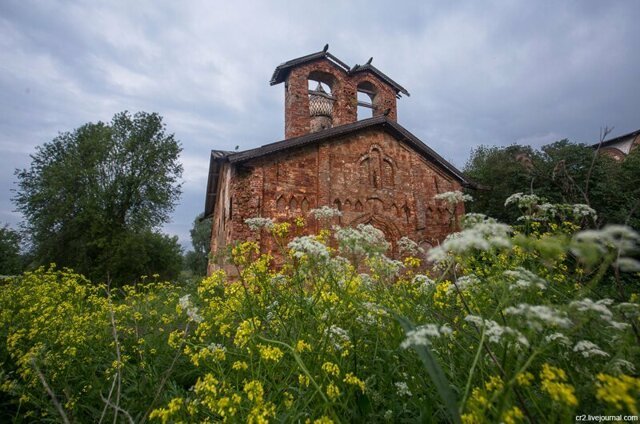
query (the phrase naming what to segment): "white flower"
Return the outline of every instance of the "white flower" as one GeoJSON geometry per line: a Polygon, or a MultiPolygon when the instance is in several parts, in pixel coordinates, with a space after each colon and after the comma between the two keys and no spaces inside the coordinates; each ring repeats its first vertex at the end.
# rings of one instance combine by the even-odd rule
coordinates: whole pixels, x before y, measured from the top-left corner
{"type": "Polygon", "coordinates": [[[508,315],[514,315],[526,317],[528,326],[537,331],[542,331],[545,324],[552,327],[561,327],[565,328],[569,327],[572,323],[563,313],[545,305],[531,305],[522,303],[514,307],[509,307],[505,308],[504,313],[508,315]]]}
{"type": "Polygon", "coordinates": [[[635,373],[636,369],[634,365],[630,362],[626,360],[619,358],[614,360],[613,360],[610,365],[616,373],[631,373],[631,374],[635,373]]]}
{"type": "Polygon", "coordinates": [[[203,318],[198,312],[198,308],[193,305],[190,299],[190,295],[188,294],[179,299],[179,305],[182,310],[186,311],[187,315],[189,319],[197,323],[203,322],[203,318]]]}
{"type": "Polygon", "coordinates": [[[464,320],[473,324],[480,328],[484,328],[485,334],[490,342],[499,343],[504,336],[512,337],[519,346],[529,347],[529,343],[525,336],[517,330],[507,326],[502,326],[492,320],[485,319],[475,315],[467,315],[464,320]]]}
{"type": "Polygon", "coordinates": [[[350,343],[350,338],[346,330],[342,328],[335,325],[331,325],[330,327],[325,330],[325,334],[327,334],[329,339],[332,341],[333,345],[336,350],[342,350],[343,345],[350,343]]]}
{"type": "Polygon", "coordinates": [[[626,257],[622,257],[617,260],[615,264],[621,271],[626,272],[640,272],[640,261],[632,258],[626,257]]]}
{"type": "Polygon", "coordinates": [[[527,288],[531,286],[535,286],[537,288],[542,290],[546,289],[547,284],[546,280],[543,279],[534,273],[521,267],[517,267],[516,269],[512,270],[508,270],[503,273],[506,277],[509,277],[516,280],[510,288],[512,289],[517,288],[527,288]]]}
{"type": "Polygon", "coordinates": [[[457,233],[450,234],[443,242],[440,246],[430,249],[427,256],[430,261],[438,262],[442,262],[450,258],[449,255],[460,254],[472,249],[483,250],[488,250],[492,248],[509,248],[511,244],[509,235],[511,231],[511,227],[507,225],[488,221],[476,224],[457,233]]]}
{"type": "Polygon", "coordinates": [[[451,328],[446,325],[439,326],[435,324],[425,324],[407,332],[405,340],[400,345],[404,350],[412,346],[426,346],[430,344],[429,339],[451,334],[452,332],[451,328]]]}
{"type": "Polygon", "coordinates": [[[581,341],[577,342],[572,351],[582,354],[583,357],[588,358],[595,356],[609,357],[608,353],[603,351],[595,344],[591,342],[586,340],[581,341]]]}
{"type": "Polygon", "coordinates": [[[451,192],[446,192],[438,194],[433,199],[439,200],[443,200],[451,205],[456,205],[463,202],[467,201],[471,201],[473,200],[472,196],[463,193],[459,191],[449,191],[451,192]]]}
{"type": "Polygon", "coordinates": [[[394,385],[396,386],[397,394],[400,396],[405,396],[410,397],[412,396],[412,392],[410,391],[406,382],[395,382],[394,385]]]}
{"type": "Polygon", "coordinates": [[[584,217],[591,216],[595,219],[597,219],[597,215],[596,211],[592,208],[585,204],[573,204],[572,207],[572,213],[577,217],[584,217]]]}
{"type": "Polygon", "coordinates": [[[561,344],[566,345],[564,346],[569,346],[571,343],[567,336],[561,333],[557,332],[546,336],[545,339],[548,342],[553,342],[557,341],[561,344]]]}
{"type": "Polygon", "coordinates": [[[309,256],[315,258],[329,258],[329,252],[326,246],[311,236],[301,236],[294,239],[288,244],[288,248],[292,250],[295,257],[300,258],[304,256],[309,256]]]}
{"type": "Polygon", "coordinates": [[[415,242],[409,238],[404,236],[398,240],[398,246],[400,254],[406,254],[414,256],[425,253],[423,249],[415,242]]]}
{"type": "Polygon", "coordinates": [[[210,344],[209,344],[208,348],[210,351],[215,353],[217,351],[226,352],[226,347],[218,343],[212,343],[210,344]]]}
{"type": "Polygon", "coordinates": [[[601,253],[605,253],[612,249],[617,252],[622,256],[630,254],[637,249],[640,241],[640,235],[630,227],[619,225],[608,225],[600,230],[587,230],[579,232],[573,237],[573,243],[572,252],[578,256],[582,256],[586,246],[595,246],[601,253]]]}
{"type": "Polygon", "coordinates": [[[607,298],[599,300],[595,302],[589,298],[584,298],[580,300],[572,301],[569,306],[574,308],[581,312],[586,312],[590,311],[595,312],[599,314],[601,319],[608,321],[612,319],[613,315],[608,306],[613,303],[613,300],[607,298]]]}
{"type": "Polygon", "coordinates": [[[453,283],[447,287],[447,293],[450,294],[457,291],[458,289],[461,291],[471,288],[478,285],[480,281],[475,275],[471,274],[470,275],[461,277],[456,280],[454,285],[453,283]],[[457,285],[457,290],[456,288],[457,285]]]}
{"type": "Polygon", "coordinates": [[[359,256],[385,252],[390,246],[386,240],[383,232],[369,224],[359,224],[356,228],[350,227],[339,228],[335,226],[335,237],[339,243],[341,251],[349,255],[355,255],[359,256]]]}
{"type": "Polygon", "coordinates": [[[492,223],[498,223],[494,218],[488,217],[486,215],[479,213],[467,213],[462,217],[461,222],[464,228],[468,228],[478,224],[487,222],[492,223]]]}
{"type": "Polygon", "coordinates": [[[331,218],[342,216],[342,212],[337,209],[326,206],[321,207],[316,209],[311,209],[308,214],[313,216],[317,219],[333,219],[331,218]]]}
{"type": "Polygon", "coordinates": [[[414,285],[419,286],[419,290],[424,293],[428,292],[431,289],[435,287],[435,282],[431,279],[425,275],[420,274],[416,274],[413,279],[412,282],[414,285]]]}
{"type": "Polygon", "coordinates": [[[503,206],[507,206],[511,204],[514,204],[521,208],[527,208],[539,204],[541,199],[537,196],[532,194],[530,195],[526,195],[522,193],[515,193],[508,197],[505,202],[503,206]]]}
{"type": "Polygon", "coordinates": [[[270,229],[274,227],[274,222],[271,218],[256,217],[252,218],[249,218],[244,221],[249,226],[250,230],[255,231],[259,230],[263,228],[270,229]]]}

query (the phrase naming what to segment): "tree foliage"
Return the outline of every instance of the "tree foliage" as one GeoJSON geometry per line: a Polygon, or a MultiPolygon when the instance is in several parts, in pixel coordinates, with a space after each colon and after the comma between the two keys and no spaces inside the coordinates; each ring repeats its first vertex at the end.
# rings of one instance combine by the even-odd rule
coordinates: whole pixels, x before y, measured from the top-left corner
{"type": "Polygon", "coordinates": [[[472,180],[480,184],[481,188],[473,193],[474,201],[467,207],[471,211],[480,212],[495,217],[504,222],[513,223],[517,217],[515,212],[503,206],[507,197],[516,192],[535,194],[544,198],[553,203],[578,203],[587,204],[598,212],[597,225],[628,222],[638,229],[638,206],[634,206],[640,194],[640,169],[637,165],[640,160],[640,150],[633,151],[621,164],[605,155],[594,156],[595,152],[591,147],[581,144],[570,143],[567,139],[543,146],[539,151],[527,146],[515,145],[504,147],[493,147],[481,146],[473,152],[464,169],[465,174],[472,180]]]}
{"type": "MultiPolygon", "coordinates": [[[[176,250],[177,243],[152,231],[167,221],[181,193],[180,182],[182,167],[178,160],[181,147],[173,134],[167,134],[161,117],[155,113],[138,112],[133,116],[126,111],[115,115],[110,123],[88,123],[70,132],[61,133],[54,139],[38,148],[28,169],[16,170],[19,187],[13,201],[26,218],[26,228],[31,238],[36,262],[42,264],[52,262],[72,267],[96,280],[109,277],[117,281],[137,268],[126,264],[144,260],[146,250],[163,245],[167,252],[176,250]],[[131,251],[122,255],[123,244],[140,248],[140,243],[147,243],[143,252],[131,251]]],[[[165,270],[163,264],[158,264],[157,273],[163,274],[165,270]]],[[[152,267],[150,258],[142,268],[152,267]]]]}
{"type": "Polygon", "coordinates": [[[199,214],[194,220],[192,229],[190,231],[193,250],[188,252],[185,256],[185,266],[196,276],[202,276],[206,275],[209,255],[212,225],[211,218],[203,219],[204,214],[199,214]]]}
{"type": "Polygon", "coordinates": [[[0,227],[0,275],[11,275],[19,273],[22,268],[22,258],[20,252],[20,234],[6,225],[4,227],[0,227]]]}

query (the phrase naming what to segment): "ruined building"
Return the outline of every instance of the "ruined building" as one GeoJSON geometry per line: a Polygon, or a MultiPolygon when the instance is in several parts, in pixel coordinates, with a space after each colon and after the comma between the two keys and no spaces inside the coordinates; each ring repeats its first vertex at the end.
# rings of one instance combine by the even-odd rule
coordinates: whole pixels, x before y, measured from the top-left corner
{"type": "MultiPolygon", "coordinates": [[[[249,230],[244,219],[255,217],[270,217],[277,221],[292,220],[297,216],[307,216],[310,209],[327,205],[343,211],[339,222],[342,226],[369,223],[383,231],[396,250],[396,241],[405,235],[427,248],[441,240],[450,232],[449,215],[445,205],[433,198],[438,193],[460,189],[468,184],[461,172],[398,123],[396,102],[407,90],[372,65],[370,59],[366,64],[350,67],[330,53],[327,47],[322,51],[285,62],[275,68],[270,85],[285,84],[285,139],[246,151],[236,152],[212,150],[204,215],[213,217],[211,251],[215,254],[236,241],[255,239],[256,235],[249,230]]],[[[318,223],[309,217],[309,231],[317,231],[318,223]]],[[[219,260],[213,260],[209,269],[223,265],[219,260]]],[[[260,240],[263,249],[268,249],[267,241],[260,240]]]]}

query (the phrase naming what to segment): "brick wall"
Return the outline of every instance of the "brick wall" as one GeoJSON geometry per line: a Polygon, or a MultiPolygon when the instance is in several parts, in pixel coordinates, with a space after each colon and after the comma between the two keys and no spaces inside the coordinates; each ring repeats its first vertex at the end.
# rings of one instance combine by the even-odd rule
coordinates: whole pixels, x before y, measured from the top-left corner
{"type": "Polygon", "coordinates": [[[308,84],[309,79],[326,83],[331,89],[332,94],[335,98],[333,109],[332,126],[334,127],[357,121],[357,89],[360,84],[369,83],[376,93],[373,100],[373,116],[382,115],[387,109],[389,119],[397,120],[396,94],[393,88],[381,80],[373,73],[365,71],[351,75],[327,59],[320,59],[292,69],[285,82],[285,139],[308,134],[311,130],[311,119],[309,111],[308,84]]]}
{"type": "MultiPolygon", "coordinates": [[[[255,216],[270,217],[278,221],[292,220],[297,216],[307,216],[310,209],[326,205],[340,209],[344,214],[336,223],[343,225],[356,225],[360,223],[369,223],[382,230],[394,247],[392,254],[396,253],[396,241],[403,236],[408,236],[426,248],[435,245],[450,233],[449,214],[444,204],[433,199],[437,193],[461,189],[460,184],[410,147],[382,130],[374,128],[312,145],[267,156],[249,161],[234,171],[229,191],[232,212],[226,221],[214,221],[215,250],[234,241],[256,240],[256,235],[249,230],[244,220],[255,216]],[[215,225],[224,225],[229,231],[215,229],[215,225]]],[[[309,230],[314,233],[319,229],[313,219],[308,219],[309,230]]],[[[274,248],[262,240],[262,249],[267,250],[274,248]]],[[[463,208],[459,208],[457,214],[463,214],[463,208]]],[[[221,197],[219,204],[225,203],[221,197]]]]}

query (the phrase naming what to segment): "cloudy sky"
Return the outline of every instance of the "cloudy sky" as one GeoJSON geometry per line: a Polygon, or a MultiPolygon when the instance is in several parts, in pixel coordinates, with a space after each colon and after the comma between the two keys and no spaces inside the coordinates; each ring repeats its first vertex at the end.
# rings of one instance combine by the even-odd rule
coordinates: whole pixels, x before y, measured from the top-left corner
{"type": "Polygon", "coordinates": [[[283,138],[283,86],[268,85],[273,69],[281,62],[319,50],[328,42],[332,53],[351,66],[374,56],[373,64],[409,90],[412,96],[399,99],[399,122],[453,163],[462,168],[475,146],[520,143],[538,146],[563,138],[588,144],[597,140],[601,126],[615,127],[612,137],[640,129],[640,24],[640,1],[405,1],[288,1],[49,1],[3,0],[0,4],[0,223],[15,226],[21,220],[10,200],[15,183],[14,169],[27,167],[35,147],[87,122],[109,121],[114,114],[122,110],[158,112],[183,146],[184,192],[166,232],[178,235],[183,246],[189,246],[188,231],[195,216],[203,210],[209,151],[215,149],[251,148],[283,138]]]}

